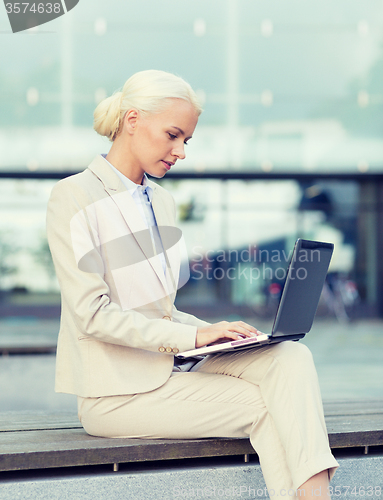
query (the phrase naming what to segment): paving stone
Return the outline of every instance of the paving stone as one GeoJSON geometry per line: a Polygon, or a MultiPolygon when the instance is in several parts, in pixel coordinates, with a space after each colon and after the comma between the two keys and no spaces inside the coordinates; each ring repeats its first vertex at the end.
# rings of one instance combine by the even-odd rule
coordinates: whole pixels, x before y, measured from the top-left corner
{"type": "MultiPolygon", "coordinates": [[[[142,500],[175,500],[187,498],[232,499],[236,498],[264,500],[270,497],[264,492],[266,487],[258,464],[223,466],[172,469],[155,471],[131,472],[112,472],[108,474],[82,475],[32,480],[7,480],[0,483],[0,500],[13,500],[17,499],[30,500],[125,500],[129,499],[142,500]]],[[[339,459],[340,466],[331,484],[334,492],[332,497],[344,500],[354,500],[361,497],[381,499],[383,487],[383,456],[357,458],[339,459]]],[[[282,495],[287,498],[292,498],[292,491],[282,495]]]]}

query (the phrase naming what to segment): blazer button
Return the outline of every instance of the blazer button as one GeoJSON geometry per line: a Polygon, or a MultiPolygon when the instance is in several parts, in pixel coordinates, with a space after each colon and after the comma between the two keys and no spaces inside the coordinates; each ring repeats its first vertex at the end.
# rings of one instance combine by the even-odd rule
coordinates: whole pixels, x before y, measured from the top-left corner
{"type": "Polygon", "coordinates": [[[159,347],[158,351],[162,353],[165,352],[165,347],[161,346],[162,347],[159,347]]]}
{"type": "Polygon", "coordinates": [[[166,350],[166,352],[170,353],[174,351],[173,350],[171,347],[167,347],[166,350]]]}
{"type": "Polygon", "coordinates": [[[180,351],[179,350],[178,348],[173,348],[173,353],[176,354],[180,351]]]}
{"type": "Polygon", "coordinates": [[[171,321],[171,318],[168,316],[164,316],[162,319],[166,320],[171,321]]]}

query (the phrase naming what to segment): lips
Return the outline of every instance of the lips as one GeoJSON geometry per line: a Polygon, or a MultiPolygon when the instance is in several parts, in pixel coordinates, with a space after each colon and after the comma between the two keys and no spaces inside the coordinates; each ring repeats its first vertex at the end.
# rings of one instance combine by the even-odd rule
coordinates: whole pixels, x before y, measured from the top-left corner
{"type": "Polygon", "coordinates": [[[165,161],[163,160],[161,160],[161,161],[167,170],[171,170],[170,169],[172,165],[173,167],[174,163],[165,161]]]}

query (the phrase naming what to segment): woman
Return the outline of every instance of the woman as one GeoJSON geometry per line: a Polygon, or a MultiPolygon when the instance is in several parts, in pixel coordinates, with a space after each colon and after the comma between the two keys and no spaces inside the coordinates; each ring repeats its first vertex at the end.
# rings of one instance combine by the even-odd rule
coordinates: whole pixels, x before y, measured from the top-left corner
{"type": "Polygon", "coordinates": [[[62,315],[57,354],[56,391],[77,394],[80,420],[88,434],[109,437],[157,438],[249,437],[258,455],[270,495],[277,498],[290,489],[305,488],[305,498],[317,497],[328,498],[327,486],[338,465],[329,448],[316,372],[310,352],[302,343],[286,342],[253,350],[217,355],[181,364],[175,357],[175,353],[224,339],[236,339],[259,334],[253,326],[241,321],[210,324],[177,310],[174,301],[179,275],[180,261],[174,202],[169,192],[147,179],[146,173],[161,179],[178,160],[185,158],[185,146],[193,135],[201,109],[195,94],[185,81],[171,74],[159,71],[143,71],[132,76],[120,92],[100,103],[94,114],[94,130],[113,141],[107,156],[97,156],[85,171],[62,180],[53,189],[48,207],[47,224],[48,237],[62,293],[62,315]]]}

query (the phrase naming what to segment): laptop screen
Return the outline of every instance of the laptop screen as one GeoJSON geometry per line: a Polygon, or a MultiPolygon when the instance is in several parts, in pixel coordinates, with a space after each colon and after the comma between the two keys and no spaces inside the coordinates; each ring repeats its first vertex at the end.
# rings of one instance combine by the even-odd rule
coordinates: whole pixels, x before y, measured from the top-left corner
{"type": "Polygon", "coordinates": [[[298,239],[295,245],[288,269],[286,279],[279,304],[272,331],[272,336],[279,336],[306,333],[311,329],[330,262],[333,251],[334,245],[331,243],[320,242],[298,239]]]}

